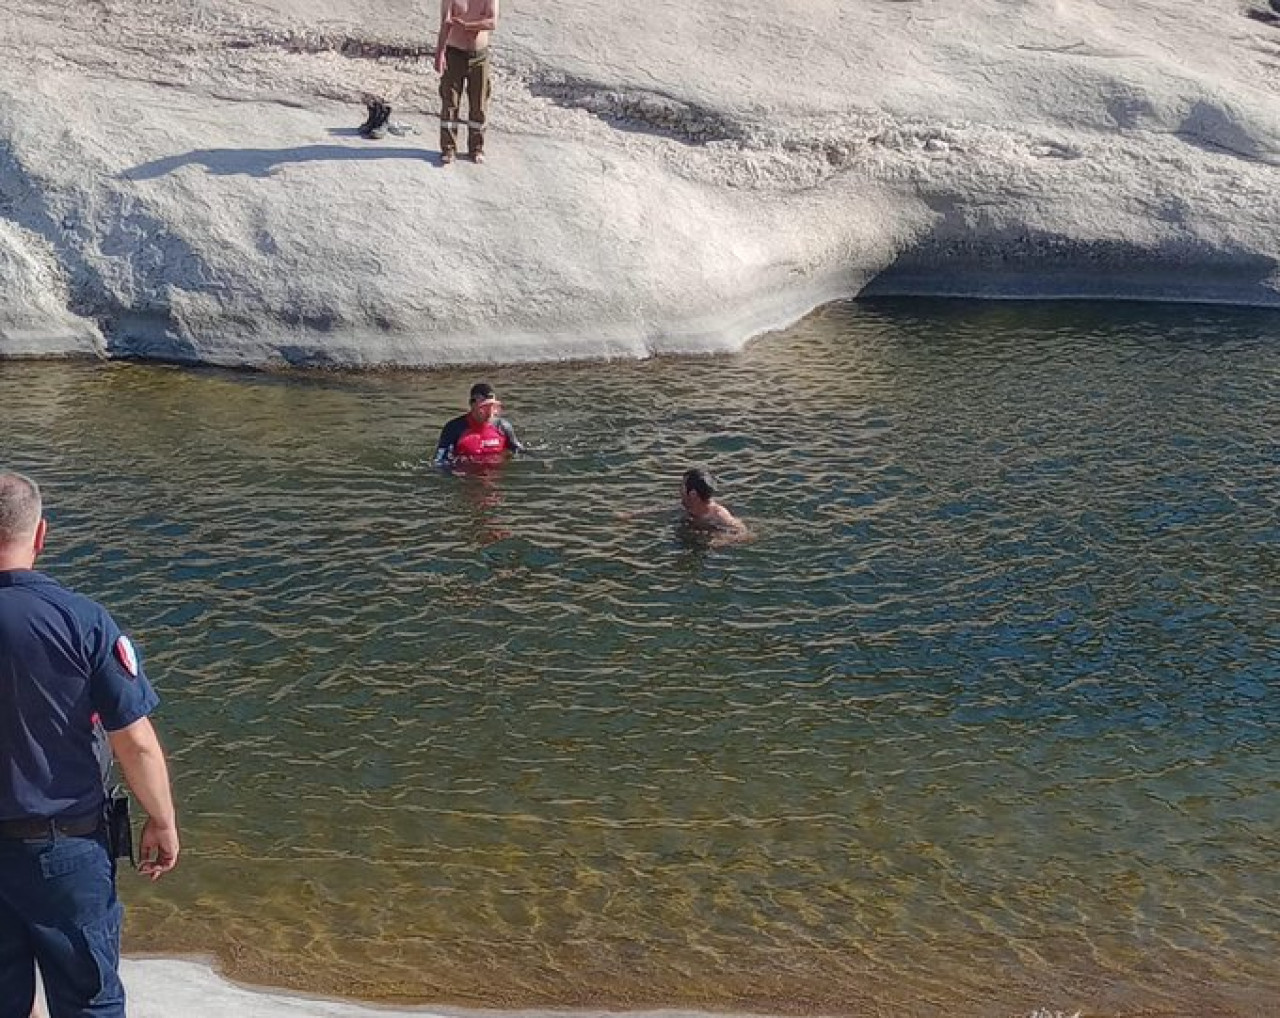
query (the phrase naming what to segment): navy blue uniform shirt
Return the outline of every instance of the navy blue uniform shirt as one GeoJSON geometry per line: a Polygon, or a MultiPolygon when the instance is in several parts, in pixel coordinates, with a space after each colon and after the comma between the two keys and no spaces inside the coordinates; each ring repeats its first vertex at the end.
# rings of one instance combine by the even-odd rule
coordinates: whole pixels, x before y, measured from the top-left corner
{"type": "Polygon", "coordinates": [[[0,571],[0,820],[60,816],[81,816],[97,811],[105,799],[95,728],[98,720],[107,731],[117,731],[150,714],[159,702],[133,646],[103,607],[33,570],[0,571]]]}

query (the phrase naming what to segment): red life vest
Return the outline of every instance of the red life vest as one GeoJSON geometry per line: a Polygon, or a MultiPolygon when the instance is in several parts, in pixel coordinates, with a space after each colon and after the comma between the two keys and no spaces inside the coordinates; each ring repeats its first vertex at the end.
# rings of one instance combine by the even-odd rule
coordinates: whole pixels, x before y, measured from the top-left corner
{"type": "Polygon", "coordinates": [[[456,457],[475,460],[493,459],[500,457],[507,450],[508,444],[505,434],[490,421],[478,426],[469,426],[466,432],[458,439],[454,451],[456,457]]]}

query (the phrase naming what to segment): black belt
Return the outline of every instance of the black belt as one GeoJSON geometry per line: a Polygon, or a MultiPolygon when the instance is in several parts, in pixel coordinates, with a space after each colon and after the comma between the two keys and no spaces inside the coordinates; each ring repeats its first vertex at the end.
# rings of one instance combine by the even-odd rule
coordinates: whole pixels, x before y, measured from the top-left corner
{"type": "Polygon", "coordinates": [[[84,816],[71,818],[32,818],[0,821],[0,839],[9,840],[32,840],[45,838],[66,837],[80,837],[95,833],[102,825],[102,817],[96,813],[84,816]]]}

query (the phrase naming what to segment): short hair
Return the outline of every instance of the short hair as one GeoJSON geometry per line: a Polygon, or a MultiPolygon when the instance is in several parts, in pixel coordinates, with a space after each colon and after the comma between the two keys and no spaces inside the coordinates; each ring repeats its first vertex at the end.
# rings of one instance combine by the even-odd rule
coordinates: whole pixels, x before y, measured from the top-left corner
{"type": "Polygon", "coordinates": [[[714,478],[705,470],[698,468],[687,470],[683,480],[685,492],[692,491],[705,500],[710,500],[715,496],[717,488],[714,478]]]}
{"type": "Polygon", "coordinates": [[[0,476],[0,545],[11,544],[29,539],[34,534],[42,515],[42,501],[39,488],[35,481],[22,474],[14,472],[2,472],[0,476]]]}
{"type": "Polygon", "coordinates": [[[490,384],[483,382],[478,382],[470,388],[469,402],[474,403],[480,400],[495,398],[495,390],[490,384]]]}

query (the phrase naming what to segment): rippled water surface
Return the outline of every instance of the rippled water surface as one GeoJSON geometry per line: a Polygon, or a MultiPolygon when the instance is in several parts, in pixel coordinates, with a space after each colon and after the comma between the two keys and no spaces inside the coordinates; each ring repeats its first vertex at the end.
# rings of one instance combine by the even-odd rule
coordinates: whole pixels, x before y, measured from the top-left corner
{"type": "Polygon", "coordinates": [[[472,374],[270,376],[157,367],[0,364],[4,460],[44,481],[52,526],[46,569],[107,603],[138,639],[165,702],[158,720],[171,751],[187,840],[182,868],[154,889],[128,880],[130,950],[214,953],[234,977],[368,998],[500,1005],[649,1004],[883,1015],[1026,1015],[1036,1007],[1095,1015],[1280,1015],[1280,315],[1186,308],[897,302],[831,308],[732,357],[488,371],[533,457],[484,476],[445,476],[423,467],[439,425],[463,405],[472,374]],[[619,515],[674,504],[680,471],[696,462],[720,475],[725,502],[754,526],[753,544],[709,549],[680,538],[669,514],[619,515]]]}

